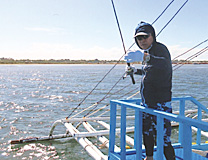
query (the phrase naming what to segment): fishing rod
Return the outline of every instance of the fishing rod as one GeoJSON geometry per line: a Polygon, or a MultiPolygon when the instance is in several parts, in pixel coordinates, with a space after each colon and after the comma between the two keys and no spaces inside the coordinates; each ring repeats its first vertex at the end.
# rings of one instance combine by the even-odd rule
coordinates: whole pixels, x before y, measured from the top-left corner
{"type": "MultiPolygon", "coordinates": [[[[120,59],[124,56],[127,52],[124,42],[123,36],[121,30],[120,24],[119,23],[117,14],[113,0],[111,0],[112,5],[113,9],[117,24],[117,26],[119,30],[120,37],[122,42],[124,53],[124,54],[120,59]]],[[[173,2],[175,0],[172,0],[169,4],[164,10],[156,19],[153,23],[155,23],[162,15],[173,2]]],[[[128,72],[130,73],[130,76],[132,80],[132,83],[135,84],[135,81],[133,75],[133,71],[128,72]]],[[[107,96],[110,92],[117,84],[121,79],[119,79],[117,83],[116,81],[116,85],[115,83],[114,85],[106,95],[107,96]]],[[[97,109],[97,104],[95,107],[84,116],[85,117],[91,113],[93,109],[94,110],[96,107],[97,109]]],[[[130,69],[130,63],[127,63],[127,64],[130,69]]],[[[135,43],[131,45],[131,46],[128,50],[132,47],[135,43]]],[[[126,74],[125,76],[123,76],[121,77],[125,78],[126,74]]],[[[105,96],[104,97],[105,99],[105,96]]]]}
{"type": "MultiPolygon", "coordinates": [[[[114,11],[115,19],[116,17],[117,26],[119,30],[120,36],[122,43],[124,51],[124,56],[127,52],[125,46],[124,41],[121,30],[119,23],[118,18],[115,7],[113,0],[111,0],[113,9],[114,11]]],[[[132,80],[132,83],[135,84],[135,81],[133,75],[133,71],[130,66],[130,63],[127,63],[128,66],[130,71],[129,74],[132,80]]]]}
{"type": "MultiPolygon", "coordinates": [[[[91,94],[97,87],[105,78],[116,66],[121,60],[123,58],[126,53],[126,51],[124,43],[123,42],[124,50],[125,54],[123,54],[120,58],[113,66],[103,77],[95,86],[83,99],[72,111],[66,118],[67,119],[74,113],[77,108],[79,108],[79,105],[80,107],[82,103],[86,100],[89,95],[91,95],[91,94]]],[[[161,16],[158,16],[154,22],[155,23],[164,13],[173,1],[171,1],[171,2],[160,15],[161,16]]],[[[128,48],[127,52],[129,50],[134,46],[135,42],[128,48]]],[[[114,4],[112,0],[111,0],[113,5],[114,7],[114,4]]],[[[118,31],[121,33],[121,30],[118,31]]],[[[130,77],[133,77],[133,73],[132,76],[130,77]]],[[[132,81],[133,83],[133,78],[132,81]]],[[[115,10],[114,11],[115,13],[115,10]]],[[[118,22],[118,19],[117,20],[118,22]]],[[[119,27],[120,29],[120,26],[119,27]]],[[[123,37],[122,38],[123,40],[123,37]]]]}
{"type": "MultiPolygon", "coordinates": [[[[112,68],[104,77],[99,83],[101,83],[101,82],[110,72],[119,62],[123,57],[126,53],[126,51],[123,38],[119,23],[115,8],[115,6],[113,2],[113,0],[111,0],[114,11],[114,12],[116,19],[118,27],[122,42],[124,51],[125,53],[117,62],[112,68]]],[[[90,113],[95,110],[100,102],[105,99],[110,92],[117,84],[120,80],[119,78],[119,80],[110,90],[104,97],[104,98],[97,102],[94,108],[83,117],[85,117],[89,116],[90,113]]],[[[188,1],[188,0],[180,7],[180,8],[176,13],[170,20],[161,30],[157,36],[159,36],[159,35],[169,24],[175,17],[179,12],[185,5],[188,1]]],[[[173,0],[165,9],[160,15],[152,24],[156,22],[167,9],[173,2],[175,0],[173,0]]],[[[192,59],[202,54],[206,51],[208,50],[206,50],[204,51],[199,53],[199,54],[191,56],[192,59]]],[[[192,48],[195,48],[203,43],[204,43],[208,40],[205,40],[205,41],[194,47],[192,48]]],[[[88,97],[91,93],[98,85],[96,85],[96,87],[87,95],[88,97]]],[[[135,43],[128,49],[129,50],[135,43]]],[[[173,69],[175,70],[179,68],[180,67],[173,69]]],[[[81,104],[77,106],[79,106],[82,104],[80,103],[81,104]]],[[[85,97],[84,101],[86,99],[85,97]]],[[[133,77],[132,80],[133,82],[133,77]]],[[[129,63],[128,65],[130,65],[129,63]]]]}
{"type": "MultiPolygon", "coordinates": [[[[208,50],[208,46],[207,46],[198,52],[192,55],[185,60],[185,62],[189,60],[191,60],[197,57],[202,54],[208,50]]],[[[173,71],[177,70],[178,69],[186,63],[182,64],[177,64],[174,66],[173,67],[173,71]],[[179,65],[181,66],[178,66],[179,65]],[[178,68],[175,68],[176,67],[178,68]]],[[[94,108],[97,108],[98,103],[95,107],[84,116],[85,117],[89,116],[90,113],[96,109],[94,108]]],[[[207,41],[204,41],[200,43],[200,45],[205,42],[207,41]]],[[[107,98],[106,97],[105,95],[103,99],[107,98]]],[[[191,49],[196,48],[196,46],[194,47],[191,49]]],[[[129,92],[128,93],[128,94],[132,92],[131,91],[129,92]]],[[[106,93],[108,94],[111,92],[106,93]]],[[[106,108],[108,106],[107,104],[106,108]]],[[[198,44],[197,46],[199,46],[198,44]]],[[[189,49],[188,51],[190,51],[189,49]]],[[[186,52],[187,54],[187,51],[186,52]]]]}

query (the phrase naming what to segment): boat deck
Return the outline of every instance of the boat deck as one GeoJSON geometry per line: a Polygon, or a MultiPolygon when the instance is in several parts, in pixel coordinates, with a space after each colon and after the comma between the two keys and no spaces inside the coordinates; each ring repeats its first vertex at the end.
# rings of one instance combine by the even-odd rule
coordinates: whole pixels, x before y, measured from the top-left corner
{"type": "MultiPolygon", "coordinates": [[[[183,148],[176,148],[175,151],[176,156],[176,160],[184,160],[183,157],[183,148]]],[[[136,160],[136,156],[135,152],[136,153],[134,149],[134,151],[132,150],[129,152],[127,152],[126,159],[127,160],[136,160]]],[[[197,160],[208,160],[208,158],[202,156],[196,153],[192,152],[192,159],[197,160]]],[[[119,153],[115,155],[114,155],[111,160],[115,160],[120,159],[121,155],[119,153]]],[[[145,158],[146,157],[145,153],[142,153],[142,158],[145,158]]],[[[156,158],[156,152],[153,157],[154,157],[155,160],[156,158]]],[[[165,157],[162,158],[165,159],[165,157]]]]}

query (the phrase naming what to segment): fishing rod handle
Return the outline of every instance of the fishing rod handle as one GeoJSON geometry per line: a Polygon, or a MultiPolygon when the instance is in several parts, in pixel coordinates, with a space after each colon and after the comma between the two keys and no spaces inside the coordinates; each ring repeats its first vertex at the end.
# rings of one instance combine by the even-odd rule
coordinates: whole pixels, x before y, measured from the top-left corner
{"type": "MultiPolygon", "coordinates": [[[[130,74],[131,80],[132,78],[132,83],[135,84],[135,82],[133,74],[134,73],[130,74]]],[[[130,68],[130,63],[128,63],[127,64],[130,68]]]]}

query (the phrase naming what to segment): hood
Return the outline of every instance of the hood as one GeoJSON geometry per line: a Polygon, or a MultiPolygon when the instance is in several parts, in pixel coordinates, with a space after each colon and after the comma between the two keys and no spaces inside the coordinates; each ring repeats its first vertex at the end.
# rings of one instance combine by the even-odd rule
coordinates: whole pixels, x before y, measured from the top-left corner
{"type": "Polygon", "coordinates": [[[151,24],[147,23],[142,21],[142,22],[139,23],[135,30],[135,34],[134,35],[135,41],[138,47],[141,49],[141,48],[137,42],[135,35],[141,32],[143,33],[147,33],[147,34],[151,33],[151,35],[152,35],[154,40],[153,43],[156,42],[155,30],[154,29],[151,24]]]}

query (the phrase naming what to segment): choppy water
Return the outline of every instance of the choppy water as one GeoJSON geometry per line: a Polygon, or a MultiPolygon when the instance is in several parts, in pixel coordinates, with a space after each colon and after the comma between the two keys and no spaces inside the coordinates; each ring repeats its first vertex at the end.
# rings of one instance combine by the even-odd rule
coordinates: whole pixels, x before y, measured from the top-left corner
{"type": "MultiPolygon", "coordinates": [[[[91,159],[81,146],[74,140],[69,139],[48,141],[37,143],[18,145],[13,146],[8,143],[9,140],[22,138],[23,137],[34,137],[45,136],[49,133],[52,123],[56,120],[64,118],[70,114],[71,112],[102,78],[113,65],[1,65],[0,68],[0,149],[0,159],[56,159],[89,160],[91,159]]],[[[204,105],[208,107],[208,65],[186,65],[173,72],[173,97],[184,96],[192,96],[202,103],[204,105]]],[[[92,94],[80,107],[82,109],[102,99],[104,96],[123,74],[125,66],[123,65],[117,65],[115,69],[111,72],[92,94]]],[[[129,77],[124,80],[121,80],[111,93],[111,97],[102,102],[102,105],[109,102],[112,99],[116,99],[121,96],[139,86],[140,77],[136,77],[137,84],[135,86],[131,84],[130,78],[129,77]],[[129,86],[120,92],[113,94],[115,92],[125,86],[129,86]]],[[[65,129],[60,127],[57,127],[56,133],[64,133],[65,129]]],[[[133,93],[124,96],[125,99],[133,93]]]]}

